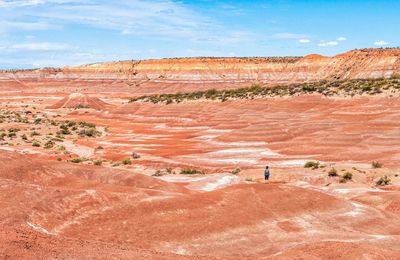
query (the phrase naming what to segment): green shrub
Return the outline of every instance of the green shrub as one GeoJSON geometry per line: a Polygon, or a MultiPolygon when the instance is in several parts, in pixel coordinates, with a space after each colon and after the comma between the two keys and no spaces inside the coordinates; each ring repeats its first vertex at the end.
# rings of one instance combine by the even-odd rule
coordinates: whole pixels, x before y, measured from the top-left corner
{"type": "Polygon", "coordinates": [[[129,158],[122,160],[122,164],[125,165],[131,165],[132,163],[131,159],[129,158]]]}
{"type": "Polygon", "coordinates": [[[45,150],[46,149],[50,149],[54,147],[55,143],[52,141],[51,140],[47,141],[44,145],[45,150]]]}
{"type": "Polygon", "coordinates": [[[156,177],[160,177],[165,175],[165,173],[163,171],[159,170],[157,170],[152,176],[156,177]]]}
{"type": "Polygon", "coordinates": [[[33,141],[32,144],[33,147],[40,147],[41,146],[39,142],[35,141],[33,141]]]}
{"type": "Polygon", "coordinates": [[[237,168],[233,170],[232,171],[231,173],[235,175],[241,172],[241,169],[239,168],[237,168]]]}
{"type": "Polygon", "coordinates": [[[98,135],[100,133],[94,128],[90,128],[88,129],[84,129],[79,132],[80,137],[81,136],[94,137],[98,135]]]}
{"type": "Polygon", "coordinates": [[[351,174],[353,173],[347,172],[341,177],[341,178],[340,182],[342,183],[346,183],[348,181],[352,180],[353,175],[351,174]]]}
{"type": "Polygon", "coordinates": [[[337,177],[338,176],[337,171],[335,168],[331,168],[328,173],[328,176],[331,177],[337,177]]]}
{"type": "Polygon", "coordinates": [[[16,137],[16,133],[14,132],[9,132],[7,136],[12,139],[12,138],[16,137]]]}
{"type": "Polygon", "coordinates": [[[194,169],[183,169],[180,173],[180,174],[189,175],[204,174],[206,174],[202,171],[201,171],[194,169]]]}
{"type": "Polygon", "coordinates": [[[70,162],[74,163],[78,163],[76,164],[81,163],[84,161],[83,158],[77,157],[72,159],[71,158],[70,162]]]}
{"type": "Polygon", "coordinates": [[[40,118],[38,118],[34,120],[34,124],[37,124],[35,125],[40,124],[42,123],[42,119],[40,118]]]}
{"type": "Polygon", "coordinates": [[[317,169],[319,168],[320,164],[321,163],[313,161],[309,161],[304,164],[304,168],[308,168],[317,169]]]}
{"type": "Polygon", "coordinates": [[[36,136],[40,136],[40,134],[38,132],[34,131],[30,133],[31,138],[32,137],[36,136]]]}
{"type": "Polygon", "coordinates": [[[373,161],[372,164],[372,168],[377,169],[378,168],[382,168],[383,166],[383,164],[377,161],[373,161]]]}
{"type": "Polygon", "coordinates": [[[388,178],[386,175],[382,177],[376,182],[376,185],[381,186],[385,186],[390,184],[391,180],[392,179],[388,178]]]}
{"type": "Polygon", "coordinates": [[[66,150],[66,147],[62,145],[58,145],[56,148],[57,150],[64,151],[66,150]]]}

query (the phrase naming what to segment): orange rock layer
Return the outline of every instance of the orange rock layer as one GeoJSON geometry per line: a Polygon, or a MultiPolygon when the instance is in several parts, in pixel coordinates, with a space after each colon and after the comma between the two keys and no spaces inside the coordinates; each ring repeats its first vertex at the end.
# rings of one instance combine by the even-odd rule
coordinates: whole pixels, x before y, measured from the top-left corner
{"type": "Polygon", "coordinates": [[[190,58],[132,61],[128,61],[92,64],[75,67],[67,67],[60,69],[46,69],[23,71],[4,71],[0,73],[0,79],[25,79],[29,78],[52,79],[117,80],[126,80],[136,82],[133,84],[147,84],[152,83],[157,85],[164,84],[210,84],[216,88],[223,88],[228,84],[232,87],[245,84],[258,83],[275,85],[318,81],[327,80],[388,77],[400,72],[400,49],[365,49],[363,50],[355,50],[332,57],[326,57],[314,54],[303,57],[265,58],[190,58]]]}

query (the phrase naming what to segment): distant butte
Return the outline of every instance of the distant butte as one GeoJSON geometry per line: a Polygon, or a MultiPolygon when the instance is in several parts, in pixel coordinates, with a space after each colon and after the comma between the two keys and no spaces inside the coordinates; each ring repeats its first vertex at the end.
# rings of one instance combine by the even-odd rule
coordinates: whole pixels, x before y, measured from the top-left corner
{"type": "Polygon", "coordinates": [[[368,49],[351,51],[331,57],[326,57],[316,54],[312,54],[304,57],[236,58],[185,58],[97,63],[79,66],[53,69],[44,69],[21,71],[0,71],[0,79],[5,80],[45,79],[50,81],[71,80],[82,80],[90,86],[92,81],[102,81],[106,82],[113,81],[130,81],[129,86],[134,87],[142,86],[148,88],[143,92],[148,92],[157,93],[176,92],[179,84],[179,91],[203,90],[213,88],[219,89],[234,88],[255,83],[274,85],[281,85],[328,80],[337,80],[367,78],[386,78],[400,71],[400,49],[394,48],[390,49],[368,49]]]}

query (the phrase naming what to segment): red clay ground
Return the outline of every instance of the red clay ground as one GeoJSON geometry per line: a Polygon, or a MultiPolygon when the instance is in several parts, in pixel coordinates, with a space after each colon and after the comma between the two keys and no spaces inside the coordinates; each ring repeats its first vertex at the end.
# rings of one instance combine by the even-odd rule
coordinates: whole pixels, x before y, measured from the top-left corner
{"type": "Polygon", "coordinates": [[[49,258],[57,256],[64,258],[79,258],[83,256],[125,258],[136,257],[175,258],[174,254],[189,256],[236,258],[240,257],[253,258],[293,256],[294,252],[300,254],[328,258],[345,254],[359,258],[367,255],[393,258],[399,254],[400,217],[396,214],[316,190],[280,184],[241,184],[209,192],[191,191],[178,184],[166,183],[147,176],[126,171],[93,166],[73,165],[63,162],[56,163],[28,156],[7,152],[0,152],[1,217],[0,252],[3,256],[49,258]],[[336,251],[320,249],[333,247],[336,251]],[[341,250],[333,246],[336,242],[341,250]],[[64,243],[71,251],[65,250],[64,243]]]}
{"type": "MultiPolygon", "coordinates": [[[[126,82],[112,81],[58,80],[40,81],[2,81],[0,96],[1,116],[12,110],[30,117],[27,123],[10,121],[0,123],[0,129],[21,128],[14,139],[6,137],[0,147],[0,254],[3,258],[50,259],[54,258],[69,259],[93,258],[106,259],[194,259],[201,258],[247,259],[398,259],[400,255],[399,179],[400,157],[400,100],[398,96],[366,96],[350,98],[327,98],[316,95],[285,98],[270,98],[250,100],[233,100],[225,102],[201,101],[167,105],[143,103],[127,103],[132,89],[126,82]],[[94,137],[71,135],[57,143],[66,149],[33,147],[31,142],[24,142],[21,136],[23,131],[31,132],[34,127],[43,139],[51,135],[49,124],[31,124],[35,117],[59,122],[66,120],[94,123],[102,133],[94,137]],[[63,106],[50,107],[74,92],[87,94],[85,108],[76,109],[76,101],[72,109],[63,106]],[[272,184],[262,184],[262,173],[266,163],[272,166],[272,184]],[[204,170],[208,175],[185,176],[177,173],[186,168],[204,170]],[[304,169],[303,163],[316,159],[326,168],[304,169]],[[385,188],[376,186],[375,182],[386,174],[393,184],[385,188]],[[354,174],[351,181],[340,183],[341,176],[348,172],[354,174]],[[67,160],[85,156],[85,162],[76,165],[67,160]],[[327,177],[331,167],[336,167],[339,177],[327,177]],[[383,162],[383,168],[371,169],[371,161],[383,162]],[[123,165],[120,161],[131,157],[132,164],[123,165]],[[98,160],[104,160],[102,167],[93,165],[98,160]],[[230,173],[236,168],[242,169],[236,176],[230,173]],[[132,153],[140,154],[140,158],[132,159],[132,153]],[[93,107],[104,102],[111,105],[93,107]],[[154,177],[157,172],[164,176],[154,177]]],[[[143,87],[138,93],[154,91],[143,87]]]]}

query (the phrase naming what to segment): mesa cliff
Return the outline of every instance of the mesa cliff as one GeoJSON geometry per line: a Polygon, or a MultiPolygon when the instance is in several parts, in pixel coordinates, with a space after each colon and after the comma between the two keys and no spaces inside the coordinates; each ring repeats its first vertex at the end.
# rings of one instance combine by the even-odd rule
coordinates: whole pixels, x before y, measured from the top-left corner
{"type": "Polygon", "coordinates": [[[141,84],[147,85],[152,84],[157,85],[162,84],[171,85],[184,84],[197,85],[205,84],[209,87],[217,88],[230,88],[257,83],[269,85],[283,85],[307,82],[374,78],[387,78],[400,72],[400,49],[367,49],[351,51],[331,57],[322,56],[314,54],[303,57],[246,58],[185,58],[133,61],[126,61],[103,63],[98,63],[72,67],[39,69],[35,70],[13,71],[0,71],[0,80],[44,79],[53,80],[83,80],[94,81],[98,80],[129,81],[137,86],[141,84]]]}

